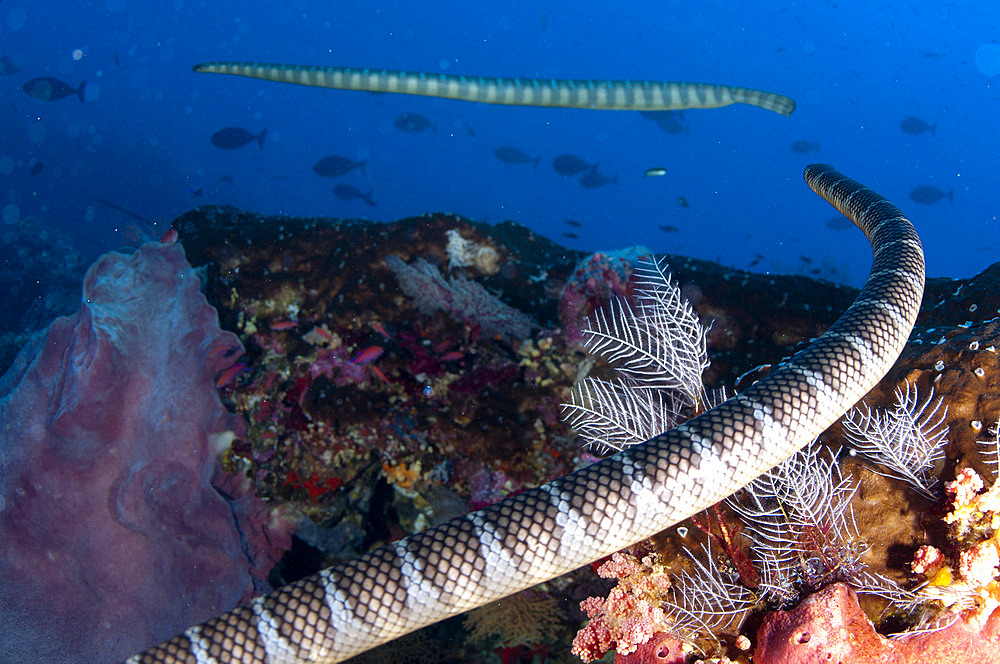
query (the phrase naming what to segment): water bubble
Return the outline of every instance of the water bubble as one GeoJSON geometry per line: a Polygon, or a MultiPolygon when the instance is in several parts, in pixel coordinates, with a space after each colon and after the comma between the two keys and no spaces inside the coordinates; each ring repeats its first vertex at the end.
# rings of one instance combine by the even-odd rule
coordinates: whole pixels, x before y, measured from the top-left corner
{"type": "Polygon", "coordinates": [[[975,58],[977,67],[985,76],[994,76],[1000,73],[1000,45],[989,43],[981,45],[976,51],[975,58]]]}
{"type": "Polygon", "coordinates": [[[31,125],[28,129],[27,134],[29,140],[36,144],[40,144],[45,141],[46,131],[46,125],[39,123],[31,125]]]}
{"type": "Polygon", "coordinates": [[[12,225],[17,223],[20,218],[20,212],[19,207],[15,204],[11,203],[3,207],[2,212],[0,212],[0,216],[5,224],[12,225]]]}
{"type": "Polygon", "coordinates": [[[21,29],[26,25],[27,19],[27,14],[25,10],[14,6],[8,13],[6,19],[6,26],[13,31],[17,31],[21,29]]]}

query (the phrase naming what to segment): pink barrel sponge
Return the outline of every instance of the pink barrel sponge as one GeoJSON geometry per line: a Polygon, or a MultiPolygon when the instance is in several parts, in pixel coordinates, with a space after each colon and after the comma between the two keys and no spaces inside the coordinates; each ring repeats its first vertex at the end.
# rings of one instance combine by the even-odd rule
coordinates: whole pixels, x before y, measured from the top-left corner
{"type": "Polygon", "coordinates": [[[942,622],[940,628],[918,631],[894,640],[887,639],[877,633],[859,605],[854,591],[842,583],[835,583],[806,598],[800,605],[789,611],[775,611],[766,616],[758,631],[758,640],[753,660],[756,664],[902,664],[929,662],[978,664],[988,662],[1000,662],[1000,608],[990,609],[980,614],[970,611],[942,622]]]}
{"type": "Polygon", "coordinates": [[[199,291],[199,278],[176,243],[146,245],[130,256],[112,252],[99,259],[86,273],[80,310],[73,316],[58,319],[23,349],[0,386],[0,661],[112,662],[230,608],[254,593],[252,553],[236,524],[230,503],[211,486],[219,451],[244,422],[225,411],[215,389],[216,376],[244,352],[236,336],[219,328],[217,314],[199,291]]]}

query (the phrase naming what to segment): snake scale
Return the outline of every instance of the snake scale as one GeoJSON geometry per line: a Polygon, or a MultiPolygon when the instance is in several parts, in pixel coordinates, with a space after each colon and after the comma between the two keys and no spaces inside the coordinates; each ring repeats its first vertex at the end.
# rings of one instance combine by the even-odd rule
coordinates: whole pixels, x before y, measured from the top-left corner
{"type": "Polygon", "coordinates": [[[480,77],[405,71],[243,62],[209,62],[193,66],[195,72],[226,74],[310,86],[352,90],[409,94],[493,104],[575,108],[599,110],[622,110],[653,111],[721,107],[739,103],[757,106],[787,116],[795,109],[795,102],[786,96],[754,89],[712,84],[657,81],[613,80],[527,79],[495,77],[480,77]]]}
{"type": "Polygon", "coordinates": [[[810,187],[853,221],[869,236],[874,256],[870,275],[855,301],[827,331],[756,384],[712,410],[650,440],[552,482],[383,547],[263,596],[127,660],[128,664],[278,664],[338,662],[421,627],[471,609],[568,572],[646,538],[718,502],[809,443],[873,387],[896,361],[914,324],[923,292],[924,260],[919,238],[910,222],[888,200],[825,165],[811,165],[804,173],[810,187]]]}

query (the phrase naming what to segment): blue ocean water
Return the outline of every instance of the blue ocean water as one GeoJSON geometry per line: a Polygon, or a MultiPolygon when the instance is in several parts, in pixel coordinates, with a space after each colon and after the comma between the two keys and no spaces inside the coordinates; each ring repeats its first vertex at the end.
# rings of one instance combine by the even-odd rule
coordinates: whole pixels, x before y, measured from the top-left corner
{"type": "Polygon", "coordinates": [[[151,235],[180,213],[202,203],[228,204],[263,213],[394,219],[442,209],[492,223],[512,219],[577,249],[611,249],[634,244],[766,271],[815,273],[856,284],[862,282],[870,260],[867,244],[855,230],[830,228],[835,211],[809,191],[800,176],[806,163],[825,161],[890,198],[912,218],[924,241],[930,276],[970,276],[995,261],[997,254],[1000,46],[1000,7],[997,3],[867,2],[661,2],[616,4],[552,2],[216,2],[111,0],[40,3],[0,1],[1,140],[0,145],[0,233],[29,219],[68,231],[89,256],[124,245],[137,222],[114,205],[158,222],[151,235]],[[637,113],[493,106],[421,97],[329,90],[192,72],[191,65],[210,60],[240,60],[520,77],[678,80],[754,87],[791,96],[799,105],[791,118],[744,105],[682,113],[683,133],[668,133],[637,113]],[[591,190],[555,172],[550,162],[561,153],[576,154],[619,182],[591,190]],[[225,126],[268,131],[263,145],[221,151],[209,138],[225,126]],[[57,78],[84,94],[40,102],[21,89],[37,76],[57,78]],[[368,161],[365,175],[356,170],[336,180],[319,177],[311,166],[328,154],[368,161]],[[493,153],[500,146],[513,146],[540,160],[538,166],[504,164],[493,153]],[[420,113],[436,126],[423,132],[402,132],[393,123],[401,113],[420,113]],[[375,206],[336,197],[331,188],[340,182],[370,193],[375,206]],[[931,204],[912,201],[910,191],[925,184],[954,195],[931,204]],[[914,116],[935,127],[933,133],[907,134],[899,124],[914,116]],[[790,149],[795,141],[817,142],[820,149],[803,154],[790,149]],[[663,177],[643,177],[650,166],[668,169],[663,177]]]}

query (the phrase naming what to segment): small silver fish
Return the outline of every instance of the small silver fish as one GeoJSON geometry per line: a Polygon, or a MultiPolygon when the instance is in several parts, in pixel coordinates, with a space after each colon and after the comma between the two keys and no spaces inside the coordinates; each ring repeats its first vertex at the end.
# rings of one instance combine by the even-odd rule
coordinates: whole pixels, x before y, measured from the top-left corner
{"type": "Polygon", "coordinates": [[[646,170],[643,177],[656,177],[665,176],[667,173],[667,169],[662,167],[651,167],[646,170]]]}

